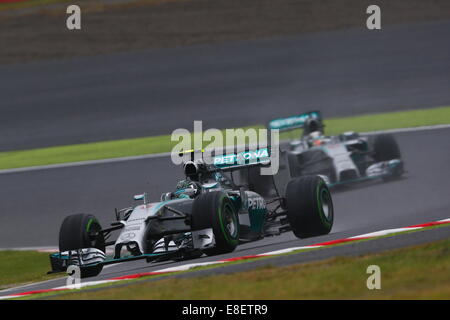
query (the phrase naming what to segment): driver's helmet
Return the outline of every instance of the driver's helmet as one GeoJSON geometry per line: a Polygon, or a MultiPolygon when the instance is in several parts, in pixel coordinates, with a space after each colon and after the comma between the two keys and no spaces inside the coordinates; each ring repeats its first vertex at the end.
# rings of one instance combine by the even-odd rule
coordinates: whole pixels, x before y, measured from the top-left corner
{"type": "Polygon", "coordinates": [[[323,126],[320,121],[314,118],[310,118],[305,121],[303,133],[305,137],[306,136],[314,132],[320,131],[318,132],[323,132],[323,126]]]}
{"type": "Polygon", "coordinates": [[[314,146],[318,146],[322,145],[325,141],[323,134],[319,131],[315,131],[308,134],[307,139],[308,144],[310,147],[314,146]]]}

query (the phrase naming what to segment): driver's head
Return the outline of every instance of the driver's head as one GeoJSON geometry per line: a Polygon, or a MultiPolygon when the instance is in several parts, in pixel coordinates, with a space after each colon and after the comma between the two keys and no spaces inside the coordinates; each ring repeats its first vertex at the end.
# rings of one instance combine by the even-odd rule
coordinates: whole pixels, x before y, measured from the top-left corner
{"type": "Polygon", "coordinates": [[[323,127],[319,122],[318,120],[314,119],[307,119],[304,125],[304,135],[308,135],[314,132],[320,131],[321,132],[323,131],[323,127]]]}
{"type": "Polygon", "coordinates": [[[320,146],[323,142],[323,134],[319,131],[313,131],[315,132],[311,132],[307,137],[307,139],[309,146],[320,146]]]}
{"type": "Polygon", "coordinates": [[[195,181],[199,181],[201,172],[203,168],[204,164],[203,160],[199,159],[197,160],[191,161],[187,161],[184,165],[184,172],[187,178],[188,177],[190,180],[195,181]]]}

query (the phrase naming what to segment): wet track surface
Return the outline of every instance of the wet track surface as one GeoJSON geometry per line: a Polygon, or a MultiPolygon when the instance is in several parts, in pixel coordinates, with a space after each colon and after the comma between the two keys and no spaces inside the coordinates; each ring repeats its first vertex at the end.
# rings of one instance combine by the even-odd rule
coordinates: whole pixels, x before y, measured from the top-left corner
{"type": "MultiPolygon", "coordinates": [[[[122,208],[133,205],[133,195],[148,192],[152,201],[159,201],[160,194],[173,190],[178,180],[183,179],[182,168],[172,164],[169,157],[128,161],[117,163],[61,168],[0,175],[1,200],[0,205],[0,247],[56,246],[59,228],[65,215],[81,212],[95,214],[104,227],[114,219],[114,208],[122,208]]],[[[450,149],[446,148],[450,135],[450,129],[435,130],[395,134],[401,149],[407,172],[404,178],[395,182],[369,184],[333,193],[336,216],[333,233],[400,226],[445,218],[449,215],[450,201],[448,183],[450,179],[450,171],[446,169],[450,161],[450,149]]],[[[281,238],[269,238],[269,243],[281,238]]],[[[286,235],[286,239],[295,238],[286,235]]]]}

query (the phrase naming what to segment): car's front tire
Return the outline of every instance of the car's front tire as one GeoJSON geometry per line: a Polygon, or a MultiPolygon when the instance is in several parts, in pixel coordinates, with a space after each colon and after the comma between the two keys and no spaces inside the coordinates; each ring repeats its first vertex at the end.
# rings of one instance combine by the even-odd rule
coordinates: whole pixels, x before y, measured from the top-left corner
{"type": "MultiPolygon", "coordinates": [[[[105,252],[105,241],[101,231],[101,226],[94,215],[80,213],[82,214],[74,214],[66,217],[61,226],[59,236],[59,248],[60,252],[87,248],[95,248],[105,252]]],[[[103,265],[94,265],[96,266],[82,267],[80,269],[82,278],[90,277],[98,275],[102,271],[103,265]]]]}
{"type": "Polygon", "coordinates": [[[373,142],[374,160],[378,162],[391,160],[394,159],[400,159],[401,157],[400,149],[395,139],[392,135],[388,134],[381,134],[376,136],[375,135],[373,142]]]}
{"type": "Polygon", "coordinates": [[[293,179],[288,183],[286,191],[286,197],[287,217],[293,232],[299,238],[305,238],[327,234],[331,231],[334,219],[334,209],[331,194],[324,180],[318,176],[305,176],[293,179]]]}
{"type": "Polygon", "coordinates": [[[200,230],[208,228],[212,228],[215,240],[215,247],[203,250],[204,253],[208,255],[214,255],[232,252],[235,249],[239,242],[239,223],[237,211],[232,202],[224,192],[218,191],[200,194],[195,200],[192,209],[192,230],[200,230]]]}
{"type": "MultiPolygon", "coordinates": [[[[393,136],[389,134],[381,134],[374,137],[373,143],[373,157],[376,162],[387,161],[395,159],[401,159],[401,153],[398,144],[393,136]]],[[[401,177],[404,171],[403,168],[403,163],[398,169],[394,171],[392,175],[383,178],[384,181],[388,181],[397,179],[401,177]]]]}

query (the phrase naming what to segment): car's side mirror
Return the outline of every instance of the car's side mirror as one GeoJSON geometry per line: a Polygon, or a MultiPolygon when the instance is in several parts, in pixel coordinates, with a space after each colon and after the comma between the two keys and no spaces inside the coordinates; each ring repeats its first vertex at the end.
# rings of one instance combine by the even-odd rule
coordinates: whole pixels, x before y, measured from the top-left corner
{"type": "Polygon", "coordinates": [[[167,201],[172,199],[173,194],[170,192],[166,193],[164,193],[161,195],[161,199],[159,200],[163,201],[167,201]]]}
{"type": "Polygon", "coordinates": [[[186,188],[183,193],[189,196],[190,197],[192,197],[197,194],[198,190],[193,188],[186,188]]]}
{"type": "Polygon", "coordinates": [[[133,199],[137,201],[139,200],[143,200],[145,205],[146,204],[148,203],[147,198],[148,200],[148,195],[149,194],[146,193],[142,194],[134,195],[133,199]]]}

